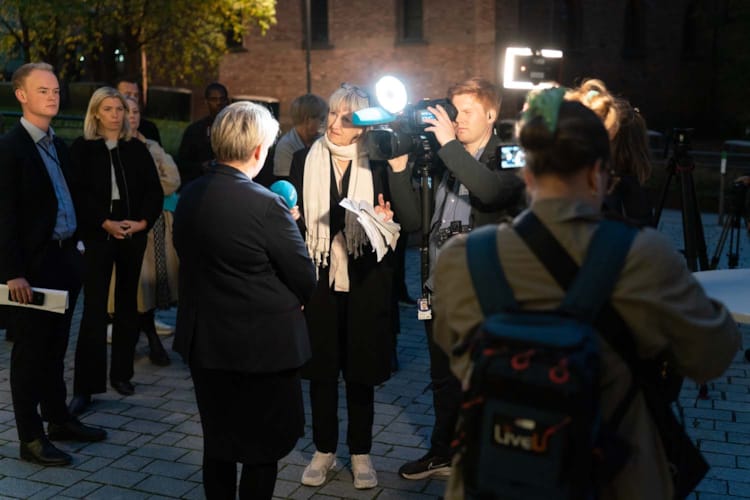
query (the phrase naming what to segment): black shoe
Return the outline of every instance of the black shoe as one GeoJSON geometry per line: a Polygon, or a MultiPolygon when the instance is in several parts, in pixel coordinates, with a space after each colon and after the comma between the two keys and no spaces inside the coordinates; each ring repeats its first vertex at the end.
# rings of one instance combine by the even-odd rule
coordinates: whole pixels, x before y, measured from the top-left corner
{"type": "Polygon", "coordinates": [[[49,439],[53,441],[68,441],[93,442],[102,441],[107,437],[107,433],[103,429],[87,426],[82,423],[74,417],[62,424],[58,424],[50,422],[47,429],[49,439]]]}
{"type": "Polygon", "coordinates": [[[42,437],[30,442],[20,442],[20,458],[23,460],[45,466],[65,466],[71,464],[72,460],[71,456],[55,447],[46,436],[42,437]]]}
{"type": "Polygon", "coordinates": [[[91,403],[91,395],[74,395],[68,407],[69,412],[72,416],[76,417],[82,414],[88,407],[91,403]]]}
{"type": "Polygon", "coordinates": [[[451,466],[451,458],[438,456],[429,451],[426,455],[419,459],[405,464],[401,466],[398,472],[400,476],[406,479],[415,480],[423,479],[432,476],[443,477],[447,478],[450,474],[451,466]]]}
{"type": "Polygon", "coordinates": [[[111,381],[111,385],[113,389],[115,389],[118,393],[122,395],[127,396],[133,395],[135,391],[133,384],[128,381],[111,381]]]}

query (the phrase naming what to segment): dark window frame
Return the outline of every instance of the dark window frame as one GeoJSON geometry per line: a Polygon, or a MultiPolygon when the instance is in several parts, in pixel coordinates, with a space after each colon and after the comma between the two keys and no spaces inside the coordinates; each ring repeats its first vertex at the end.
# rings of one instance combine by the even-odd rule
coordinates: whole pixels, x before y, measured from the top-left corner
{"type": "MultiPolygon", "coordinates": [[[[311,50],[322,50],[334,48],[330,42],[330,15],[329,2],[326,0],[309,0],[310,4],[311,50]]],[[[301,6],[303,30],[303,37],[302,48],[306,48],[307,33],[306,14],[306,0],[301,0],[301,6]]]]}
{"type": "Polygon", "coordinates": [[[423,0],[395,0],[396,16],[396,24],[397,44],[402,44],[406,45],[413,44],[423,44],[427,43],[424,37],[424,4],[423,0]]]}

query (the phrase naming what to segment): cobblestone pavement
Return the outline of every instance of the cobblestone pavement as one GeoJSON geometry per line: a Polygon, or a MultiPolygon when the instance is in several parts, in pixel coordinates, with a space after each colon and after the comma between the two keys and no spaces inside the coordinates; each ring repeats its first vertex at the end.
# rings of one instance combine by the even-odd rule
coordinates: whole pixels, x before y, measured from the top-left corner
{"type": "MultiPolygon", "coordinates": [[[[72,466],[64,468],[45,468],[20,461],[9,387],[9,361],[11,344],[0,340],[0,498],[54,498],[119,499],[204,498],[201,482],[201,429],[188,369],[174,354],[172,366],[160,368],[149,363],[145,338],[137,346],[135,373],[136,395],[124,398],[112,390],[95,398],[95,403],[81,420],[107,429],[110,437],[102,443],[83,444],[63,443],[59,446],[75,456],[72,466]]],[[[377,388],[372,456],[379,478],[379,487],[359,492],[353,488],[348,454],[344,445],[338,447],[338,465],[326,485],[318,488],[301,486],[299,481],[304,465],[313,451],[309,428],[292,453],[281,461],[275,496],[281,498],[431,499],[441,496],[445,485],[443,480],[405,481],[395,473],[402,462],[420,457],[427,450],[433,417],[431,394],[429,390],[429,361],[422,327],[411,308],[402,307],[398,351],[400,369],[388,382],[377,388]]],[[[711,400],[697,400],[697,386],[686,382],[681,399],[690,432],[712,465],[711,471],[691,499],[750,498],[750,367],[739,354],[724,376],[710,383],[711,400]]],[[[682,235],[678,212],[664,213],[660,230],[674,239],[676,246],[682,248],[682,235]]],[[[412,295],[418,291],[418,252],[411,248],[407,255],[407,279],[412,295]]],[[[721,229],[715,215],[704,215],[709,259],[712,254],[721,229]]],[[[81,312],[79,302],[66,364],[68,387],[72,386],[73,350],[81,312]]],[[[750,243],[743,230],[739,267],[750,267],[750,243]]],[[[345,409],[343,399],[339,401],[342,423],[341,443],[345,442],[345,409]]],[[[743,327],[744,345],[750,347],[750,327],[743,327]]],[[[174,310],[159,314],[166,322],[174,322],[174,310]]],[[[727,267],[725,256],[718,267],[727,267]]],[[[172,337],[166,337],[166,344],[171,347],[172,337]]]]}

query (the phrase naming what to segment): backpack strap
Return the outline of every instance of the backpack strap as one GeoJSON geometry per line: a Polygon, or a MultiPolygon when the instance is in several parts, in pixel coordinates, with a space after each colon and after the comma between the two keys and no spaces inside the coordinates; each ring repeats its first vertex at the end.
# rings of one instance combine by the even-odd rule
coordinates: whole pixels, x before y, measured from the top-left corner
{"type": "MultiPolygon", "coordinates": [[[[562,288],[567,291],[573,285],[579,270],[579,266],[546,227],[530,209],[518,218],[514,226],[515,230],[562,288]]],[[[605,294],[593,298],[583,299],[598,302],[605,301],[593,313],[593,324],[608,343],[626,362],[632,369],[636,367],[638,362],[634,340],[625,322],[609,301],[611,289],[605,294]]],[[[615,221],[608,221],[616,224],[619,228],[614,227],[597,237],[596,232],[592,242],[599,240],[596,260],[600,262],[597,269],[591,263],[590,270],[586,272],[589,277],[583,276],[580,287],[586,286],[584,282],[590,280],[597,280],[596,274],[615,269],[619,273],[622,263],[610,262],[608,253],[615,251],[623,253],[622,259],[626,256],[637,230],[626,225],[615,221]],[[612,237],[610,231],[615,232],[628,229],[633,231],[626,248],[622,240],[616,249],[609,245],[606,238],[612,237]]],[[[586,259],[587,261],[592,253],[590,245],[586,259]]],[[[575,308],[588,308],[584,302],[583,306],[575,305],[575,308]]],[[[616,276],[615,276],[611,278],[613,288],[616,276]]],[[[578,304],[574,296],[571,300],[578,304]]],[[[585,288],[582,292],[586,294],[585,288]]]]}
{"type": "Polygon", "coordinates": [[[569,287],[565,298],[562,304],[563,309],[570,312],[575,316],[593,323],[598,313],[610,298],[632,243],[637,233],[637,229],[617,221],[605,219],[601,222],[590,243],[583,263],[569,287]]]}
{"type": "Polygon", "coordinates": [[[574,314],[584,314],[583,318],[592,322],[601,336],[620,356],[630,368],[632,381],[626,394],[615,409],[608,422],[611,429],[616,430],[640,387],[636,381],[639,363],[634,339],[626,323],[608,300],[637,230],[620,222],[605,219],[595,233],[589,246],[580,277],[578,265],[547,228],[530,209],[516,220],[513,227],[562,288],[567,291],[563,304],[574,314]],[[596,288],[600,289],[598,296],[588,293],[596,288]]]}
{"type": "Polygon", "coordinates": [[[470,274],[484,317],[510,309],[517,309],[518,306],[499,259],[497,247],[497,225],[488,225],[476,229],[470,232],[467,241],[467,260],[470,274]]]}

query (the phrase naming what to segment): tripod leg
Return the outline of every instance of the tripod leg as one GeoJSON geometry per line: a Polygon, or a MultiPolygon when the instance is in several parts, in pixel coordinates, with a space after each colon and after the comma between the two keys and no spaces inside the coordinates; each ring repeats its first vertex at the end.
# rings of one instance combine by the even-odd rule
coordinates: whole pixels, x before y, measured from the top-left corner
{"type": "Polygon", "coordinates": [[[692,178],[689,171],[683,171],[680,173],[681,187],[682,215],[683,231],[683,236],[685,247],[685,256],[687,263],[689,269],[694,272],[698,270],[697,265],[697,253],[696,243],[697,239],[696,226],[696,220],[699,215],[695,213],[696,206],[691,198],[692,190],[691,182],[692,178]]]}
{"type": "Polygon", "coordinates": [[[726,242],[727,236],[729,233],[729,220],[725,216],[721,234],[719,238],[713,255],[711,261],[710,269],[716,269],[721,257],[721,253],[726,242]]]}
{"type": "Polygon", "coordinates": [[[674,166],[669,166],[668,170],[668,174],[661,191],[658,204],[656,210],[654,218],[654,227],[658,227],[664,206],[671,181],[674,175],[674,166]]]}

